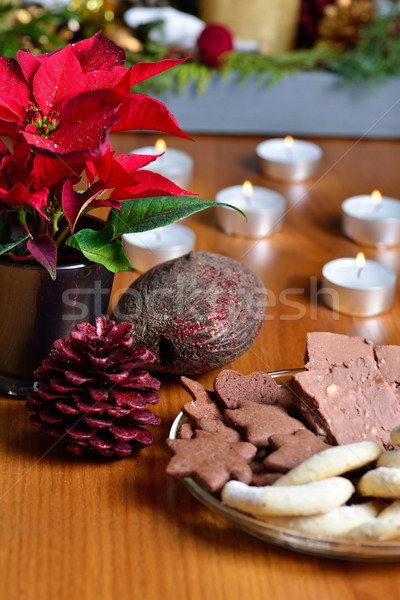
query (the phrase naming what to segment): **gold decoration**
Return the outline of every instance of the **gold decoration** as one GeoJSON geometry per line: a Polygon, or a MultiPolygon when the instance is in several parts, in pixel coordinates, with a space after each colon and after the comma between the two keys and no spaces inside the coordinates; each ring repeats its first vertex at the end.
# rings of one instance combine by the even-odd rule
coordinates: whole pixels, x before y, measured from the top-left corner
{"type": "Polygon", "coordinates": [[[325,8],[324,15],[319,25],[319,32],[320,40],[326,41],[334,45],[342,48],[355,46],[359,40],[359,28],[366,25],[372,21],[375,17],[374,8],[374,4],[372,0],[337,0],[335,4],[329,5],[325,8]]]}
{"type": "Polygon", "coordinates": [[[258,43],[260,52],[267,54],[286,51],[292,48],[296,38],[299,19],[300,0],[201,0],[201,18],[207,23],[218,23],[227,27],[238,38],[244,41],[254,41],[258,43]]]}

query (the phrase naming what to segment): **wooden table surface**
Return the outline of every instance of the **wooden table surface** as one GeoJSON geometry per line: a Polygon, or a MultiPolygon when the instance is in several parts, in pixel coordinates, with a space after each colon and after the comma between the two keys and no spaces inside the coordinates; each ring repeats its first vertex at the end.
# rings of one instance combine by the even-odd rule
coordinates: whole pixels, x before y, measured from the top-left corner
{"type": "MultiPolygon", "coordinates": [[[[167,598],[198,600],[281,599],[314,600],[389,600],[398,598],[400,583],[400,564],[371,564],[332,560],[302,555],[269,545],[235,528],[200,505],[178,481],[168,480],[164,473],[168,458],[162,446],[175,416],[188,398],[175,376],[162,377],[161,400],[156,410],[163,422],[154,431],[154,444],[134,457],[115,461],[74,457],[65,452],[64,447],[29,424],[23,401],[0,396],[0,597],[6,599],[75,600],[155,600],[167,598]]],[[[378,189],[385,195],[399,197],[400,168],[400,143],[393,141],[317,140],[324,152],[319,178],[292,186],[271,181],[259,173],[255,152],[258,137],[196,136],[196,141],[172,140],[171,145],[186,150],[196,159],[192,190],[204,198],[213,199],[218,189],[250,179],[254,184],[266,186],[283,193],[287,199],[287,210],[282,231],[261,241],[229,236],[215,228],[213,209],[189,218],[188,223],[197,233],[196,249],[227,255],[255,269],[270,292],[271,304],[262,332],[250,350],[229,366],[245,374],[255,370],[275,370],[302,366],[306,332],[318,330],[365,336],[379,343],[400,344],[400,301],[398,293],[392,310],[379,316],[364,319],[335,314],[316,298],[315,292],[323,264],[334,258],[355,255],[359,248],[340,233],[340,206],[345,197],[378,189]]],[[[400,249],[377,250],[365,248],[366,257],[378,260],[400,273],[400,249]]],[[[129,134],[113,138],[120,153],[155,140],[155,136],[129,134]]],[[[133,280],[134,274],[123,274],[116,278],[113,299],[133,280]]],[[[212,386],[216,371],[197,377],[205,386],[212,386]]]]}

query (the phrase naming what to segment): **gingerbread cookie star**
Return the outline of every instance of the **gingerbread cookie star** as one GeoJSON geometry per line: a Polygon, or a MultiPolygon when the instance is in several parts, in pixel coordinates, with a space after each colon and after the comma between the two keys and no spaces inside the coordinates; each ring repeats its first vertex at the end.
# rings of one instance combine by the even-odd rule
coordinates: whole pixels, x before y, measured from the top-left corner
{"type": "Polygon", "coordinates": [[[269,443],[274,451],[266,457],[263,463],[266,467],[282,473],[285,473],[295,467],[309,457],[331,447],[322,441],[311,431],[304,428],[298,430],[291,434],[277,434],[270,436],[269,443]]]}
{"type": "Polygon", "coordinates": [[[282,403],[287,403],[290,396],[290,392],[283,388],[279,387],[274,379],[266,372],[254,372],[249,375],[243,375],[233,370],[226,369],[220,372],[216,378],[214,384],[214,390],[220,401],[223,406],[229,409],[236,409],[240,401],[250,401],[262,404],[276,404],[282,400],[282,403]]]}
{"type": "Polygon", "coordinates": [[[172,456],[166,471],[169,476],[180,478],[185,477],[191,477],[200,485],[212,492],[219,491],[228,480],[233,479],[249,484],[252,479],[252,472],[248,463],[252,460],[256,452],[255,446],[246,442],[226,442],[212,433],[206,431],[196,430],[193,439],[167,439],[166,444],[167,450],[172,456]]]}
{"type": "Polygon", "coordinates": [[[246,440],[258,447],[269,446],[269,437],[274,434],[283,433],[289,434],[301,428],[304,428],[304,424],[300,421],[289,416],[286,410],[281,406],[277,405],[259,404],[249,401],[239,401],[238,408],[232,410],[228,409],[224,411],[223,419],[226,424],[242,431],[246,440]]]}
{"type": "Polygon", "coordinates": [[[196,381],[182,376],[180,380],[183,387],[192,397],[194,401],[186,403],[182,408],[182,412],[196,425],[198,419],[205,417],[213,419],[222,419],[222,413],[215,400],[215,396],[213,392],[206,389],[203,385],[196,381]]]}

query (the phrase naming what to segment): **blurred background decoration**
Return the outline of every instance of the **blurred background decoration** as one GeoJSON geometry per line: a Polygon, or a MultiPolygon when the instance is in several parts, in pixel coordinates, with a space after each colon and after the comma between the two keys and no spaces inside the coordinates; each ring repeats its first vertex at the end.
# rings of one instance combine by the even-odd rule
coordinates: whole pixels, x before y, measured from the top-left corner
{"type": "Polygon", "coordinates": [[[53,51],[64,45],[90,36],[99,30],[126,50],[128,65],[144,60],[159,60],[165,57],[191,56],[179,69],[168,71],[147,82],[157,92],[171,87],[178,91],[193,81],[200,92],[205,89],[210,78],[217,73],[227,77],[231,71],[240,72],[242,80],[255,73],[259,80],[271,83],[288,74],[301,70],[321,70],[336,73],[345,80],[360,82],[375,81],[400,74],[400,3],[396,0],[185,0],[170,2],[163,0],[41,0],[34,3],[14,0],[0,0],[0,54],[7,58],[14,57],[18,49],[28,50],[34,53],[53,51]],[[203,31],[211,24],[218,24],[220,29],[203,31]]]}

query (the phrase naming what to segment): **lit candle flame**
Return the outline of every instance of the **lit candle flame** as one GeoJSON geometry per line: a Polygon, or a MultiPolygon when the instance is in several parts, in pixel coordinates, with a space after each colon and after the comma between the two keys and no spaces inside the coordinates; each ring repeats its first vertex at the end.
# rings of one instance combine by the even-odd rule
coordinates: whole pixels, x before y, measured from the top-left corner
{"type": "Polygon", "coordinates": [[[243,195],[247,198],[250,198],[253,194],[253,186],[251,182],[247,180],[247,181],[244,182],[242,186],[242,191],[243,195]]]}
{"type": "Polygon", "coordinates": [[[161,138],[157,140],[155,144],[155,150],[158,154],[159,153],[165,152],[167,145],[166,147],[166,143],[164,139],[161,138]]]}
{"type": "Polygon", "coordinates": [[[286,136],[284,139],[284,143],[287,148],[289,148],[293,147],[294,143],[294,138],[291,136],[286,136]]]}
{"type": "Polygon", "coordinates": [[[359,252],[356,257],[355,261],[356,263],[357,268],[358,266],[357,278],[360,278],[362,272],[365,266],[366,262],[365,255],[364,256],[363,252],[359,252]]]}
{"type": "Polygon", "coordinates": [[[378,207],[379,206],[382,204],[382,195],[379,190],[374,190],[371,194],[371,199],[374,205],[378,207]]]}

